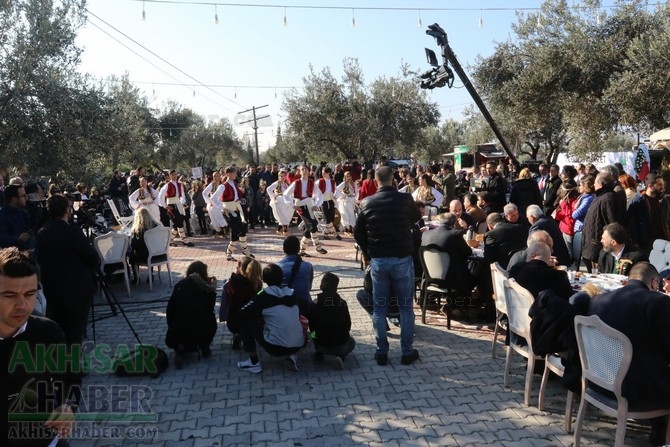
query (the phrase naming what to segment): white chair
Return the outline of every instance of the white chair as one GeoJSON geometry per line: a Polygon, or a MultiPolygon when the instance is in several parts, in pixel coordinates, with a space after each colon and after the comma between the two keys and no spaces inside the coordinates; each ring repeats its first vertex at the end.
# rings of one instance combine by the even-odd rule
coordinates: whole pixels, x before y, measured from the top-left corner
{"type": "Polygon", "coordinates": [[[488,227],[486,221],[482,221],[484,222],[480,222],[477,227],[477,233],[480,234],[484,234],[488,231],[488,227]]]}
{"type": "Polygon", "coordinates": [[[530,405],[530,399],[532,384],[533,373],[536,360],[540,360],[542,357],[535,355],[532,348],[532,343],[530,331],[530,318],[528,315],[530,307],[534,299],[531,293],[520,285],[513,279],[503,280],[506,288],[505,295],[508,319],[508,331],[510,331],[510,342],[507,350],[504,377],[504,385],[509,387],[509,378],[511,366],[511,361],[512,351],[515,351],[527,359],[527,367],[524,391],[524,405],[530,405]],[[521,342],[522,338],[525,342],[521,342]]]}
{"type": "Polygon", "coordinates": [[[509,278],[508,272],[502,268],[498,262],[496,262],[490,265],[493,285],[496,311],[496,317],[492,343],[492,358],[496,359],[496,347],[499,330],[503,329],[501,319],[507,312],[505,296],[505,290],[504,281],[509,278]]]}
{"type": "Polygon", "coordinates": [[[108,206],[112,212],[114,218],[118,223],[121,227],[121,230],[126,230],[124,229],[130,228],[133,222],[134,218],[132,214],[129,216],[121,216],[119,212],[113,199],[107,199],[108,206]]]}
{"type": "Polygon", "coordinates": [[[670,241],[659,239],[654,241],[652,249],[649,255],[649,262],[656,268],[659,273],[665,270],[670,268],[670,241]]]}
{"type": "Polygon", "coordinates": [[[123,273],[126,285],[128,296],[131,297],[129,281],[127,258],[127,254],[129,246],[129,238],[125,235],[114,232],[111,232],[95,238],[93,242],[94,247],[98,254],[101,260],[100,269],[103,274],[110,274],[123,273]]]}
{"type": "MultiPolygon", "coordinates": [[[[450,310],[451,306],[449,302],[450,298],[449,296],[450,290],[448,287],[447,277],[450,261],[450,256],[441,247],[431,244],[432,245],[420,247],[420,257],[423,269],[422,290],[423,301],[422,302],[422,323],[426,325],[426,315],[429,292],[433,292],[441,296],[447,296],[447,304],[446,308],[447,320],[447,328],[451,330],[451,314],[450,310]]],[[[438,298],[438,305],[440,303],[438,298]]]]}
{"type": "MultiPolygon", "coordinates": [[[[582,366],[582,386],[581,401],[578,412],[574,436],[574,447],[580,446],[581,430],[588,403],[592,404],[609,416],[618,418],[614,447],[622,447],[624,443],[627,419],[648,419],[670,415],[670,409],[656,409],[645,411],[637,411],[628,407],[628,400],[622,396],[622,384],[631,362],[633,354],[633,347],[627,336],[604,323],[596,314],[588,317],[580,316],[575,317],[575,329],[580,358],[582,366]],[[612,393],[615,399],[595,389],[590,385],[595,385],[612,393]]],[[[670,438],[670,423],[666,432],[666,443],[670,438]]]]}
{"type": "Polygon", "coordinates": [[[144,232],[143,238],[148,250],[148,257],[146,261],[142,260],[135,261],[136,276],[139,280],[139,273],[137,269],[137,265],[146,265],[149,273],[149,284],[150,292],[152,289],[152,267],[158,267],[158,279],[162,281],[160,274],[161,272],[161,265],[166,265],[168,273],[169,282],[171,287],[173,286],[169,256],[170,228],[160,225],[144,232]]]}
{"type": "MultiPolygon", "coordinates": [[[[544,410],[544,401],[550,372],[552,372],[558,376],[563,377],[565,370],[561,357],[553,354],[545,355],[545,367],[544,369],[538,397],[538,410],[544,410]]],[[[572,416],[574,400],[574,393],[568,389],[566,400],[566,408],[564,422],[565,431],[568,433],[572,433],[572,416]]]]}

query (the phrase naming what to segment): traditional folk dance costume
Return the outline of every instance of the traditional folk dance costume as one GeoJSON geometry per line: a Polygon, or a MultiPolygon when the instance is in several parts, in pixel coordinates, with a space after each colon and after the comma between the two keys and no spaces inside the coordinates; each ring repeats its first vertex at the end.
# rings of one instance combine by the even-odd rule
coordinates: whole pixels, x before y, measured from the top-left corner
{"type": "Polygon", "coordinates": [[[278,224],[277,233],[285,236],[288,232],[288,227],[295,211],[292,204],[285,201],[283,195],[290,185],[287,182],[278,180],[270,185],[267,189],[268,194],[271,200],[270,205],[274,216],[278,224]]]}
{"type": "Polygon", "coordinates": [[[306,180],[299,178],[292,182],[288,188],[284,193],[285,200],[290,201],[292,197],[295,208],[299,207],[298,212],[305,226],[305,231],[300,245],[301,251],[301,255],[305,255],[306,246],[311,238],[317,251],[322,254],[328,253],[323,247],[318,237],[318,223],[313,213],[313,207],[322,205],[323,197],[319,188],[315,186],[314,182],[311,178],[306,180]]]}
{"type": "Polygon", "coordinates": [[[254,257],[250,252],[247,241],[247,224],[240,201],[244,194],[232,179],[226,182],[221,184],[217,189],[212,196],[213,203],[223,209],[227,216],[227,219],[230,230],[230,241],[226,251],[227,260],[235,260],[233,254],[239,241],[241,251],[245,256],[254,257]]]}
{"type": "Polygon", "coordinates": [[[338,207],[341,217],[345,233],[353,233],[353,229],[356,221],[355,210],[355,205],[357,194],[356,188],[354,183],[344,181],[337,186],[335,195],[337,198],[338,207]]]}
{"type": "Polygon", "coordinates": [[[132,209],[137,210],[141,208],[145,208],[156,222],[160,223],[160,210],[158,204],[157,205],[158,194],[150,185],[145,188],[141,187],[135,190],[129,197],[129,204],[132,209]]]}
{"type": "Polygon", "coordinates": [[[325,236],[335,236],[339,241],[342,238],[337,234],[338,230],[334,226],[335,212],[335,203],[334,201],[336,189],[336,185],[335,181],[332,177],[327,179],[324,176],[317,181],[319,190],[321,191],[323,198],[322,210],[326,221],[326,225],[325,236]]]}
{"type": "Polygon", "coordinates": [[[158,195],[158,204],[164,208],[167,212],[173,227],[172,230],[172,237],[178,235],[182,243],[188,246],[194,245],[188,242],[184,228],[184,221],[185,211],[184,206],[186,203],[183,186],[180,182],[171,180],[162,187],[158,195]]]}
{"type": "Polygon", "coordinates": [[[223,235],[223,229],[228,226],[228,224],[223,213],[223,208],[219,205],[215,204],[213,200],[212,201],[213,194],[218,188],[219,184],[215,185],[214,182],[210,182],[203,191],[203,197],[206,202],[206,206],[209,217],[210,217],[211,225],[217,235],[223,235]],[[216,185],[217,189],[214,188],[216,185]]]}

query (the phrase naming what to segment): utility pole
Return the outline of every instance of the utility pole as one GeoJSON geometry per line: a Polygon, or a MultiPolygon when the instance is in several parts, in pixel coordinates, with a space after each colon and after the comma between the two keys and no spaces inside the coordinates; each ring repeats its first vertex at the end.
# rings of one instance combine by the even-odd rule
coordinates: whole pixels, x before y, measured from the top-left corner
{"type": "Polygon", "coordinates": [[[255,143],[256,157],[256,166],[260,163],[259,151],[258,138],[258,128],[257,121],[266,118],[270,115],[266,115],[259,117],[256,116],[256,110],[269,106],[267,105],[257,107],[253,107],[244,111],[237,113],[240,114],[245,113],[251,111],[253,112],[253,119],[241,122],[238,124],[243,124],[248,123],[253,121],[253,126],[255,143]]]}

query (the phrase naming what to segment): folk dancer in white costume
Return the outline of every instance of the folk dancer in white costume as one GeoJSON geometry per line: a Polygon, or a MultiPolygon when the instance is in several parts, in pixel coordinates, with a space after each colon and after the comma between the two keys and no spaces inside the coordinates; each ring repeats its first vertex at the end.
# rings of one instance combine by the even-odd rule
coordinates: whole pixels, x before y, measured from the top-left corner
{"type": "Polygon", "coordinates": [[[355,212],[355,208],[357,193],[355,184],[352,180],[352,176],[349,172],[345,172],[344,177],[344,181],[337,186],[335,195],[337,199],[338,208],[340,213],[345,235],[352,235],[356,219],[355,212]]]}
{"type": "Polygon", "coordinates": [[[303,164],[299,169],[301,177],[293,181],[284,193],[285,201],[293,200],[294,208],[297,211],[305,225],[305,231],[300,245],[302,257],[306,255],[306,247],[310,239],[311,239],[318,253],[323,254],[327,253],[318,238],[318,223],[314,215],[314,210],[322,204],[323,198],[321,191],[309,177],[309,169],[303,164]]]}
{"type": "Polygon", "coordinates": [[[435,216],[438,214],[443,202],[443,194],[430,184],[432,182],[427,174],[419,175],[419,188],[412,193],[414,200],[424,203],[426,206],[426,211],[429,212],[430,216],[435,216]]]}
{"type": "Polygon", "coordinates": [[[173,238],[178,235],[182,243],[187,246],[194,246],[188,240],[184,228],[184,220],[185,212],[184,205],[186,204],[185,193],[183,186],[178,180],[178,175],[174,169],[170,171],[170,180],[160,190],[158,196],[158,205],[165,208],[173,225],[172,234],[173,238]]]}
{"type": "Polygon", "coordinates": [[[322,177],[317,182],[319,190],[322,192],[323,198],[322,210],[326,221],[326,228],[325,233],[327,237],[335,236],[336,239],[340,240],[342,239],[339,234],[339,229],[334,227],[335,213],[335,203],[334,201],[336,189],[336,185],[335,180],[331,177],[332,169],[327,166],[322,169],[322,177]]]}
{"type": "Polygon", "coordinates": [[[213,194],[212,199],[215,205],[221,207],[229,225],[230,233],[230,241],[226,250],[227,260],[236,260],[233,256],[239,241],[241,252],[247,256],[254,258],[249,249],[246,236],[247,232],[247,223],[244,217],[243,209],[240,204],[240,200],[243,196],[243,193],[235,182],[237,176],[237,172],[236,168],[231,166],[226,169],[227,181],[221,184],[213,194]]]}
{"type": "Polygon", "coordinates": [[[160,210],[157,202],[158,198],[158,192],[153,187],[149,186],[146,177],[139,177],[140,187],[133,192],[129,197],[129,204],[132,209],[136,211],[142,208],[146,208],[150,215],[157,223],[161,223],[160,216],[160,210]]]}
{"type": "Polygon", "coordinates": [[[284,192],[288,189],[289,185],[286,179],[287,173],[285,169],[278,172],[278,180],[270,185],[267,189],[268,194],[271,200],[270,205],[274,216],[278,224],[277,234],[284,236],[286,236],[288,232],[288,227],[295,211],[292,204],[285,201],[283,196],[284,192]]]}
{"type": "Polygon", "coordinates": [[[221,184],[221,175],[218,171],[214,171],[212,178],[212,181],[207,185],[203,191],[203,197],[207,204],[206,206],[209,217],[210,217],[211,225],[217,236],[224,236],[224,230],[228,225],[228,224],[224,216],[222,206],[216,205],[212,199],[213,193],[218,189],[221,184]]]}

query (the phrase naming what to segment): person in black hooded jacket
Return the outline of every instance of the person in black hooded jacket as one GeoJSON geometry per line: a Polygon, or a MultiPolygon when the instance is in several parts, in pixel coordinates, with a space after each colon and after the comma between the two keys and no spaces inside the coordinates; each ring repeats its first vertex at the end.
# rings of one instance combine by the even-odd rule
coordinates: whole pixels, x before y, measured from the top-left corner
{"type": "Polygon", "coordinates": [[[213,284],[216,284],[216,278],[208,276],[207,265],[199,261],[195,261],[188,267],[185,278],[177,283],[168,302],[166,314],[168,327],[165,340],[167,346],[175,350],[175,368],[180,369],[183,365],[186,353],[200,351],[203,357],[207,358],[211,356],[210,346],[217,330],[217,326],[214,311],[216,296],[213,284]]]}

